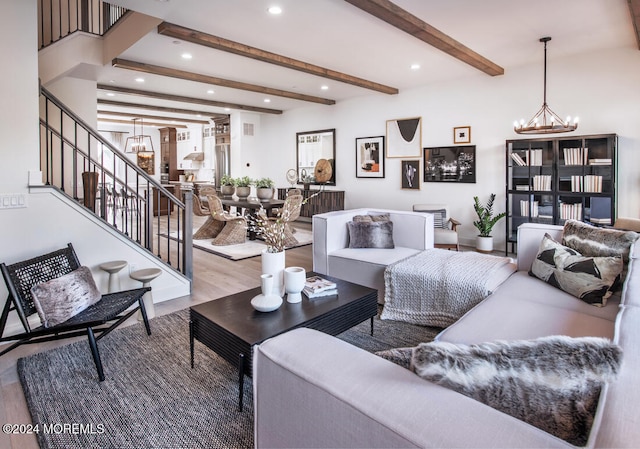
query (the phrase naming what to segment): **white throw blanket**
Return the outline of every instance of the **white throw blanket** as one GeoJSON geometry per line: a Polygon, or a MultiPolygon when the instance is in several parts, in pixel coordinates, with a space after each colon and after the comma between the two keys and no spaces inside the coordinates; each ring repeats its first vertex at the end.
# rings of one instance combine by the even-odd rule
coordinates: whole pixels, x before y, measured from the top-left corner
{"type": "Polygon", "coordinates": [[[489,295],[487,284],[496,270],[510,262],[510,258],[487,255],[474,252],[461,252],[438,249],[429,249],[415,255],[389,265],[385,271],[385,302],[381,319],[398,320],[420,325],[446,327],[454,322],[489,295]]]}

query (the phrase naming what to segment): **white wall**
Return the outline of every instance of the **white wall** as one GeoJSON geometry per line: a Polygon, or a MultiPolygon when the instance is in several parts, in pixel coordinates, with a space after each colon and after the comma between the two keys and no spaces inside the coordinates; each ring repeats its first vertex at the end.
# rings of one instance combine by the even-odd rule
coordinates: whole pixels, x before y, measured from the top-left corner
{"type": "MultiPolygon", "coordinates": [[[[503,77],[490,77],[479,73],[469,78],[453,80],[406,91],[394,96],[376,94],[341,102],[333,106],[312,106],[287,112],[281,116],[262,116],[262,140],[266,150],[263,163],[279,186],[286,186],[285,174],[287,169],[295,167],[295,132],[336,128],[337,147],[336,151],[337,189],[346,191],[345,206],[351,208],[374,206],[409,210],[415,203],[448,202],[452,215],[462,222],[461,241],[471,245],[477,233],[471,222],[476,218],[471,204],[475,195],[485,200],[491,192],[498,194],[497,212],[505,210],[505,139],[525,138],[512,132],[513,121],[520,118],[529,119],[542,104],[542,66],[536,65],[507,70],[503,77]],[[476,184],[422,183],[419,191],[400,189],[400,159],[386,159],[386,175],[384,179],[355,178],[355,138],[385,135],[386,120],[422,116],[422,147],[453,145],[453,126],[471,126],[471,144],[476,145],[476,184]]],[[[619,216],[640,217],[640,90],[637,83],[640,78],[640,53],[636,48],[605,51],[562,60],[549,60],[547,100],[552,109],[562,115],[579,115],[580,123],[576,135],[615,133],[619,135],[619,216]]],[[[504,247],[504,219],[496,225],[493,233],[497,247],[504,247]]]]}

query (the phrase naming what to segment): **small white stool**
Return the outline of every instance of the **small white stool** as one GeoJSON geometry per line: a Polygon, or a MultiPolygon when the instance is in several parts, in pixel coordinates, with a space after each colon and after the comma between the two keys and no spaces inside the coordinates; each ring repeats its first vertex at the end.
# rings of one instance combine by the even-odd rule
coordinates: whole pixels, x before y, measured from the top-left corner
{"type": "Polygon", "coordinates": [[[127,261],[117,260],[118,261],[105,262],[98,267],[109,274],[108,283],[108,292],[111,293],[121,291],[120,282],[120,278],[118,272],[127,266],[127,261]]]}
{"type": "MultiPolygon", "coordinates": [[[[152,280],[158,277],[163,272],[157,268],[148,268],[135,271],[129,274],[130,278],[142,282],[144,287],[149,287],[152,280]]],[[[148,319],[155,317],[155,313],[153,301],[152,292],[150,291],[144,294],[143,298],[146,314],[148,319]]],[[[142,320],[142,315],[138,312],[138,320],[142,320]]]]}

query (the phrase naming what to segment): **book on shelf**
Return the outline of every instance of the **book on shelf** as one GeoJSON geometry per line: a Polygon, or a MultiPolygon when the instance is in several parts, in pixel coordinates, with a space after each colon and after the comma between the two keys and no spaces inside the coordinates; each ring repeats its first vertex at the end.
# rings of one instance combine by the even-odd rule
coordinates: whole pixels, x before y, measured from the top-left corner
{"type": "Polygon", "coordinates": [[[512,154],[511,152],[511,157],[518,166],[525,166],[526,164],[526,163],[522,157],[517,153],[513,152],[512,154]]]}
{"type": "Polygon", "coordinates": [[[595,224],[610,225],[612,224],[610,218],[595,218],[591,217],[589,221],[595,224]]]}
{"type": "Polygon", "coordinates": [[[516,185],[515,188],[515,190],[522,191],[529,191],[530,189],[528,185],[516,185]]]}
{"type": "Polygon", "coordinates": [[[565,165],[586,165],[588,160],[588,148],[586,147],[584,148],[564,148],[563,150],[565,165]]]}
{"type": "Polygon", "coordinates": [[[596,158],[594,159],[588,159],[589,165],[611,165],[612,163],[612,159],[608,158],[596,158]]]}
{"type": "Polygon", "coordinates": [[[337,284],[319,276],[312,276],[306,279],[305,284],[303,291],[307,297],[312,298],[323,296],[327,296],[337,294],[337,284]]]}

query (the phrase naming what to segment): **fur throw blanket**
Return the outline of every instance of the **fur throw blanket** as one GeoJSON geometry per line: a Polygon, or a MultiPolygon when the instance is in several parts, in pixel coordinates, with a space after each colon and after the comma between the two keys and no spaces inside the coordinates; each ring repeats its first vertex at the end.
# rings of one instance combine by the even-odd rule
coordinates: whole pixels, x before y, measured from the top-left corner
{"type": "Polygon", "coordinates": [[[601,389],[605,383],[615,380],[621,361],[623,350],[606,339],[593,337],[573,338],[562,336],[552,336],[538,339],[506,342],[502,341],[473,345],[462,345],[445,342],[423,343],[414,348],[401,348],[377,353],[383,357],[409,368],[422,378],[456,391],[541,429],[577,446],[585,446],[592,425],[601,389]]]}

